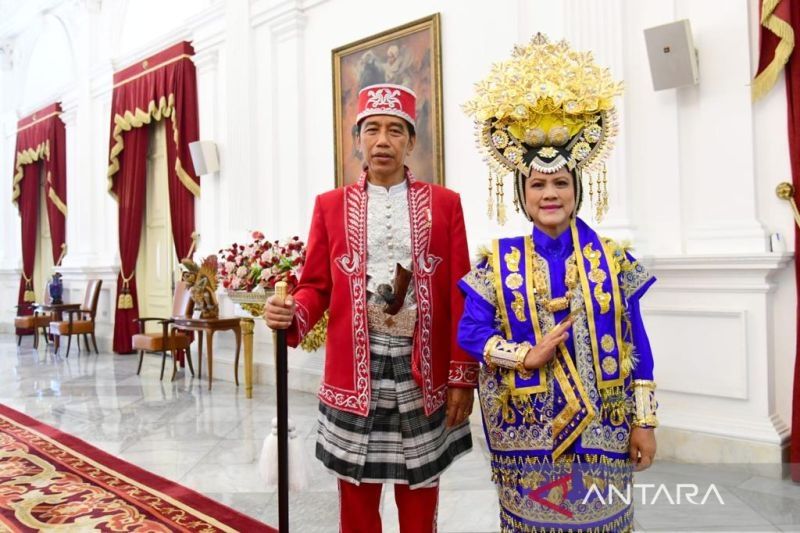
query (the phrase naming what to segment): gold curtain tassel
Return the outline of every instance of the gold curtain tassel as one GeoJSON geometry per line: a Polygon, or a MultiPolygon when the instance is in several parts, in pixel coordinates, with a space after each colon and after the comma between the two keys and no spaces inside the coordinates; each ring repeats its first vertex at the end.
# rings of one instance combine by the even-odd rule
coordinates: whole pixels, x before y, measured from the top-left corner
{"type": "Polygon", "coordinates": [[[62,250],[56,263],[56,266],[60,266],[62,262],[62,261],[65,256],[67,252],[67,247],[66,243],[62,243],[61,248],[62,250]]]}
{"type": "Polygon", "coordinates": [[[191,259],[192,256],[195,250],[200,237],[199,233],[195,231],[191,235],[192,242],[189,250],[186,256],[186,258],[191,259]]]}
{"type": "Polygon", "coordinates": [[[794,198],[795,190],[793,185],[788,182],[781,182],[776,189],[776,194],[779,198],[787,201],[790,203],[796,223],[800,229],[800,212],[794,198]]]}
{"type": "Polygon", "coordinates": [[[124,275],[124,271],[121,271],[122,279],[122,287],[120,295],[118,296],[118,300],[117,305],[118,309],[133,309],[133,299],[130,293],[129,283],[133,278],[135,274],[135,270],[127,277],[124,275]]]}

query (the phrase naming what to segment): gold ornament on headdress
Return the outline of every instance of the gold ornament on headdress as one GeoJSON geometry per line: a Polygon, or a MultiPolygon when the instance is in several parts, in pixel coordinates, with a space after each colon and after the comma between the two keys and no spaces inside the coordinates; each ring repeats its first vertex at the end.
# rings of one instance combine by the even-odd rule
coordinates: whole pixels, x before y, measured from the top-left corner
{"type": "Polygon", "coordinates": [[[475,96],[463,105],[465,113],[474,118],[476,126],[476,142],[489,168],[489,177],[495,181],[496,209],[489,209],[490,219],[493,211],[501,224],[505,214],[502,189],[503,176],[516,170],[527,176],[531,167],[546,173],[553,173],[564,167],[588,175],[590,190],[594,181],[596,195],[591,198],[596,218],[600,220],[607,210],[605,163],[617,132],[616,115],[613,99],[622,93],[622,83],[614,81],[609,70],[598,66],[590,52],[577,52],[565,41],[550,43],[544,35],[538,33],[527,46],[515,46],[511,59],[494,64],[488,76],[476,84],[475,96]],[[525,155],[536,150],[529,163],[525,163],[525,155]]]}

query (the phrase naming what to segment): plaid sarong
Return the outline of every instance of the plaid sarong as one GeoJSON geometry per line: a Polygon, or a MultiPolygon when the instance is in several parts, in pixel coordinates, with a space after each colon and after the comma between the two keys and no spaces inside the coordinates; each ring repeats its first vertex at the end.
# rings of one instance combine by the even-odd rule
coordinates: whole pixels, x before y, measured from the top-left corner
{"type": "Polygon", "coordinates": [[[468,420],[452,428],[446,428],[445,408],[441,408],[429,417],[424,412],[422,391],[413,378],[411,372],[412,339],[408,337],[397,337],[371,331],[370,336],[370,366],[372,391],[369,415],[365,417],[335,409],[320,402],[319,426],[315,456],[336,476],[350,482],[387,483],[408,484],[413,488],[436,485],[440,475],[455,459],[471,450],[472,443],[468,420]]]}

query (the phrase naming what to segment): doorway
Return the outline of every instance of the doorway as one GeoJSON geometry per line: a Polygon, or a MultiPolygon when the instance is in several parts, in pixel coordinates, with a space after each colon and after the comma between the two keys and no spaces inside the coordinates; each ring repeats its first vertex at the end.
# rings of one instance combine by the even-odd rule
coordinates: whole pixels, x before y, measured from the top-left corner
{"type": "Polygon", "coordinates": [[[33,278],[34,286],[34,290],[37,302],[43,302],[47,284],[53,273],[54,261],[52,249],[52,241],[50,230],[46,191],[45,187],[46,173],[44,169],[44,164],[40,164],[39,181],[39,203],[37,222],[38,226],[33,278]]]}
{"type": "MultiPolygon", "coordinates": [[[[175,275],[178,261],[175,256],[171,226],[166,145],[166,128],[163,120],[150,125],[150,134],[147,157],[146,196],[142,233],[137,263],[137,281],[140,316],[169,318],[171,314],[175,275]]],[[[154,327],[162,328],[156,322],[154,327]]]]}

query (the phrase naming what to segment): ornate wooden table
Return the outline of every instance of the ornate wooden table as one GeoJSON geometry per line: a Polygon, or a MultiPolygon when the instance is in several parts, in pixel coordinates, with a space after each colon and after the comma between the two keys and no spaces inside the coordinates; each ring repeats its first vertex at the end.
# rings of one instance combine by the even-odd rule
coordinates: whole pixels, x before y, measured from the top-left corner
{"type": "Polygon", "coordinates": [[[59,304],[49,303],[36,303],[32,306],[38,311],[44,313],[50,313],[54,316],[53,321],[63,321],[63,312],[71,310],[76,310],[81,307],[81,303],[63,303],[59,304]]]}
{"type": "MultiPolygon", "coordinates": [[[[61,322],[63,319],[63,312],[72,311],[80,309],[81,305],[80,303],[62,303],[58,304],[50,303],[36,303],[32,305],[36,311],[43,313],[50,313],[52,317],[52,322],[61,322]]],[[[60,345],[60,335],[52,336],[50,335],[49,326],[47,332],[48,338],[53,339],[53,346],[56,352],[58,352],[60,345]]],[[[87,351],[89,349],[88,340],[85,339],[87,351]]],[[[78,347],[80,352],[80,337],[78,337],[78,347]]],[[[38,336],[37,332],[34,333],[38,336]]]]}
{"type": "MultiPolygon", "coordinates": [[[[218,331],[233,331],[235,335],[236,347],[234,367],[235,384],[239,386],[238,373],[238,367],[242,336],[242,320],[238,317],[216,318],[212,319],[177,317],[173,317],[173,327],[183,330],[189,330],[198,332],[198,378],[202,378],[203,339],[204,333],[207,341],[209,389],[211,389],[213,377],[213,335],[218,331]]],[[[252,352],[249,361],[246,353],[245,362],[245,382],[248,399],[252,394],[252,352]]],[[[248,336],[252,339],[252,325],[248,336]]]]}

